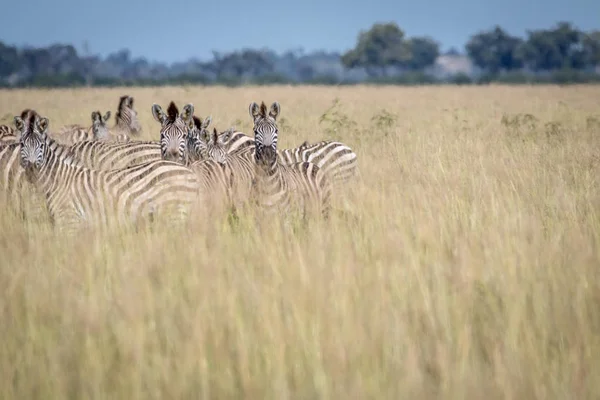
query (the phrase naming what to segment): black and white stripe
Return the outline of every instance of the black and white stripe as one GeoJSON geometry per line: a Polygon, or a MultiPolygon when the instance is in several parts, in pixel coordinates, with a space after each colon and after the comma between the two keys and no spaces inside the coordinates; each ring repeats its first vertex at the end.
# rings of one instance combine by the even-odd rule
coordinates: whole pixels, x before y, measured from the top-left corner
{"type": "Polygon", "coordinates": [[[152,116],[161,124],[160,139],[160,144],[162,159],[169,161],[173,161],[185,165],[189,165],[188,148],[188,135],[190,130],[193,126],[193,118],[194,108],[192,104],[187,104],[183,107],[183,111],[181,114],[172,100],[169,105],[166,114],[158,104],[153,104],[152,109],[152,116]]]}
{"type": "Polygon", "coordinates": [[[335,184],[346,182],[355,176],[357,172],[357,157],[354,151],[348,146],[341,142],[335,141],[323,141],[311,144],[306,141],[298,147],[291,149],[285,149],[279,152],[278,156],[280,163],[288,165],[300,162],[310,162],[315,164],[329,177],[331,182],[335,184]]]}
{"type": "Polygon", "coordinates": [[[250,104],[249,111],[254,123],[255,157],[255,175],[252,185],[252,196],[260,208],[266,211],[277,211],[286,213],[296,205],[306,214],[309,208],[317,208],[324,216],[328,215],[331,198],[331,187],[327,177],[316,164],[305,162],[283,165],[278,162],[277,150],[278,130],[276,120],[280,112],[280,106],[277,101],[272,104],[268,113],[266,105],[262,102],[260,106],[254,102],[250,104]]]}
{"type": "Polygon", "coordinates": [[[28,122],[29,128],[25,128],[25,123],[20,117],[15,117],[15,123],[20,132],[20,162],[29,181],[45,196],[48,209],[55,224],[61,228],[75,228],[85,224],[100,226],[105,226],[115,222],[120,225],[134,223],[150,216],[154,216],[174,207],[178,217],[186,218],[197,201],[200,187],[196,174],[187,168],[171,162],[159,160],[122,169],[106,171],[92,170],[73,164],[55,152],[54,141],[46,135],[49,120],[45,118],[34,118],[28,122]]]}
{"type": "Polygon", "coordinates": [[[125,95],[120,97],[119,103],[115,117],[115,125],[113,129],[115,132],[123,134],[129,137],[136,137],[140,135],[142,131],[141,125],[139,121],[137,112],[134,108],[134,97],[127,95],[125,95]]]}
{"type": "Polygon", "coordinates": [[[226,175],[230,180],[232,202],[236,208],[240,208],[249,200],[251,191],[251,185],[255,175],[255,168],[253,147],[232,152],[228,152],[228,146],[231,142],[230,137],[236,133],[233,127],[219,134],[215,127],[212,134],[207,138],[202,156],[205,159],[213,161],[222,165],[226,175]]]}
{"type": "Polygon", "coordinates": [[[16,135],[15,130],[11,127],[7,125],[0,125],[0,146],[17,143],[18,139],[16,135]]]}

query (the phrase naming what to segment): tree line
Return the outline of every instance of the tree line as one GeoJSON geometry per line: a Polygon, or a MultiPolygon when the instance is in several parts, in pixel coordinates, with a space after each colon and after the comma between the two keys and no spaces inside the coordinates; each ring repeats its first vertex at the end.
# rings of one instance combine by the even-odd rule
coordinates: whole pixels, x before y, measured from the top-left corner
{"type": "Polygon", "coordinates": [[[513,36],[499,26],[473,34],[462,51],[455,49],[442,53],[438,42],[430,37],[408,37],[396,23],[376,23],[369,30],[360,32],[354,48],[344,53],[318,51],[309,53],[299,50],[291,50],[279,55],[268,49],[244,49],[228,53],[213,52],[213,59],[208,61],[191,60],[169,65],[140,58],[133,58],[128,50],[121,50],[104,57],[79,53],[73,45],[57,44],[44,48],[19,48],[0,42],[0,87],[49,87],[190,84],[223,84],[227,85],[280,83],[339,84],[369,83],[404,84],[448,83],[461,84],[498,82],[513,83],[571,83],[600,82],[600,31],[583,32],[568,22],[559,22],[555,26],[545,29],[527,31],[526,37],[513,36]]]}

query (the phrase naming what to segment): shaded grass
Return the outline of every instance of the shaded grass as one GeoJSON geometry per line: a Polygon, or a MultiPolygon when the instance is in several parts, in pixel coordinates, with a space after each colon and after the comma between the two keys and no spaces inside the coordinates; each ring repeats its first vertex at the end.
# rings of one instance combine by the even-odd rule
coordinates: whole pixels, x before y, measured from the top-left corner
{"type": "MultiPolygon", "coordinates": [[[[5,204],[0,219],[0,336],[0,397],[5,398],[412,398],[597,398],[600,394],[600,243],[599,132],[589,120],[600,113],[600,91],[593,87],[495,87],[459,88],[203,88],[126,89],[135,97],[146,139],[159,134],[149,111],[152,103],[193,102],[200,116],[212,115],[218,129],[233,124],[250,133],[249,102],[279,100],[288,128],[279,135],[282,148],[320,139],[327,131],[356,149],[362,174],[353,194],[327,224],[313,220],[307,229],[265,224],[260,226],[244,215],[233,225],[208,218],[185,227],[97,234],[89,231],[69,241],[54,234],[45,223],[22,223],[5,204]],[[336,123],[321,117],[338,97],[336,123]],[[517,114],[532,114],[538,122],[524,121],[517,114]]],[[[0,108],[15,113],[29,106],[50,117],[52,126],[86,121],[93,108],[113,109],[124,90],[0,91],[0,108]]]]}

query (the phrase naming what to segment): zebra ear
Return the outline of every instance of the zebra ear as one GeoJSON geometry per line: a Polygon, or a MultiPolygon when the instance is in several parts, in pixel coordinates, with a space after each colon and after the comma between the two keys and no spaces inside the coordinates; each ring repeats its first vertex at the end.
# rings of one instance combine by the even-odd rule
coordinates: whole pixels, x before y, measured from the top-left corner
{"type": "Polygon", "coordinates": [[[231,138],[235,130],[235,128],[234,127],[230,127],[230,128],[222,133],[219,137],[220,142],[223,144],[227,143],[231,138]]]}
{"type": "Polygon", "coordinates": [[[41,117],[38,121],[38,126],[40,131],[39,133],[43,135],[44,134],[45,134],[49,124],[49,122],[48,118],[44,117],[41,117]]]}
{"type": "Polygon", "coordinates": [[[110,110],[106,112],[106,113],[102,119],[102,121],[106,123],[109,119],[111,115],[111,111],[110,110]]]}
{"type": "Polygon", "coordinates": [[[93,123],[95,122],[98,116],[98,112],[94,111],[91,114],[91,118],[93,123]]]}
{"type": "Polygon", "coordinates": [[[280,104],[277,102],[273,102],[270,108],[269,115],[271,117],[274,119],[276,119],[280,113],[280,104]]]}
{"type": "Polygon", "coordinates": [[[129,108],[133,108],[134,104],[134,98],[131,96],[127,96],[127,105],[129,108]]]}
{"type": "Polygon", "coordinates": [[[253,119],[256,119],[260,114],[260,109],[259,105],[255,102],[252,102],[249,107],[249,111],[250,115],[253,119]]]}
{"type": "Polygon", "coordinates": [[[211,116],[207,116],[206,119],[203,120],[200,127],[202,129],[208,129],[212,121],[212,117],[211,116]]]}
{"type": "Polygon", "coordinates": [[[183,108],[182,112],[180,115],[181,118],[185,121],[191,119],[194,113],[194,106],[190,103],[191,104],[186,104],[183,108]]]}
{"type": "Polygon", "coordinates": [[[15,116],[14,118],[14,122],[16,129],[20,132],[22,132],[24,127],[24,122],[22,118],[18,116],[15,116]]]}
{"type": "Polygon", "coordinates": [[[162,124],[164,124],[167,119],[166,115],[162,109],[159,104],[153,104],[152,107],[152,114],[155,120],[162,124]]]}

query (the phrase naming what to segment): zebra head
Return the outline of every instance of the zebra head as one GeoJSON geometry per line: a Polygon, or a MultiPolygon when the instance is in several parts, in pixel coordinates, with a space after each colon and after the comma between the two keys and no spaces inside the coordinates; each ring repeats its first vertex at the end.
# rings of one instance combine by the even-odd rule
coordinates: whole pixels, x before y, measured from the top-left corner
{"type": "Polygon", "coordinates": [[[206,158],[207,142],[210,136],[208,128],[212,121],[212,117],[210,116],[203,120],[195,116],[189,124],[188,141],[189,158],[193,161],[201,160],[206,158]]]}
{"type": "Polygon", "coordinates": [[[19,115],[14,118],[15,125],[20,134],[19,142],[20,144],[20,164],[25,169],[28,174],[39,170],[43,165],[46,153],[46,136],[49,123],[47,118],[36,115],[28,119],[23,120],[19,115]]]}
{"type": "Polygon", "coordinates": [[[261,165],[270,166],[277,162],[277,151],[278,129],[276,120],[280,112],[280,104],[274,101],[267,114],[267,107],[263,101],[260,106],[254,102],[249,105],[250,114],[254,121],[255,157],[257,164],[261,165]]]}
{"type": "Polygon", "coordinates": [[[129,134],[134,136],[138,136],[141,132],[141,126],[137,115],[137,111],[133,108],[134,102],[134,97],[126,95],[120,98],[119,104],[115,118],[116,122],[116,126],[118,129],[128,133],[129,134]]]}
{"type": "Polygon", "coordinates": [[[227,159],[227,145],[229,140],[234,131],[233,127],[219,134],[216,128],[213,128],[213,132],[207,141],[206,150],[207,158],[216,162],[223,164],[225,164],[227,159]]]}
{"type": "Polygon", "coordinates": [[[107,111],[103,117],[99,111],[95,111],[91,113],[92,124],[92,128],[93,136],[95,140],[106,140],[110,138],[110,134],[109,129],[106,124],[109,119],[111,115],[111,111],[107,111]]]}
{"type": "Polygon", "coordinates": [[[173,161],[182,164],[187,164],[189,160],[188,148],[188,133],[190,125],[190,121],[193,118],[194,108],[192,104],[186,104],[183,108],[181,115],[176,105],[171,100],[166,114],[158,104],[153,104],[152,109],[152,113],[155,119],[161,123],[160,139],[161,155],[164,160],[173,161]]]}

